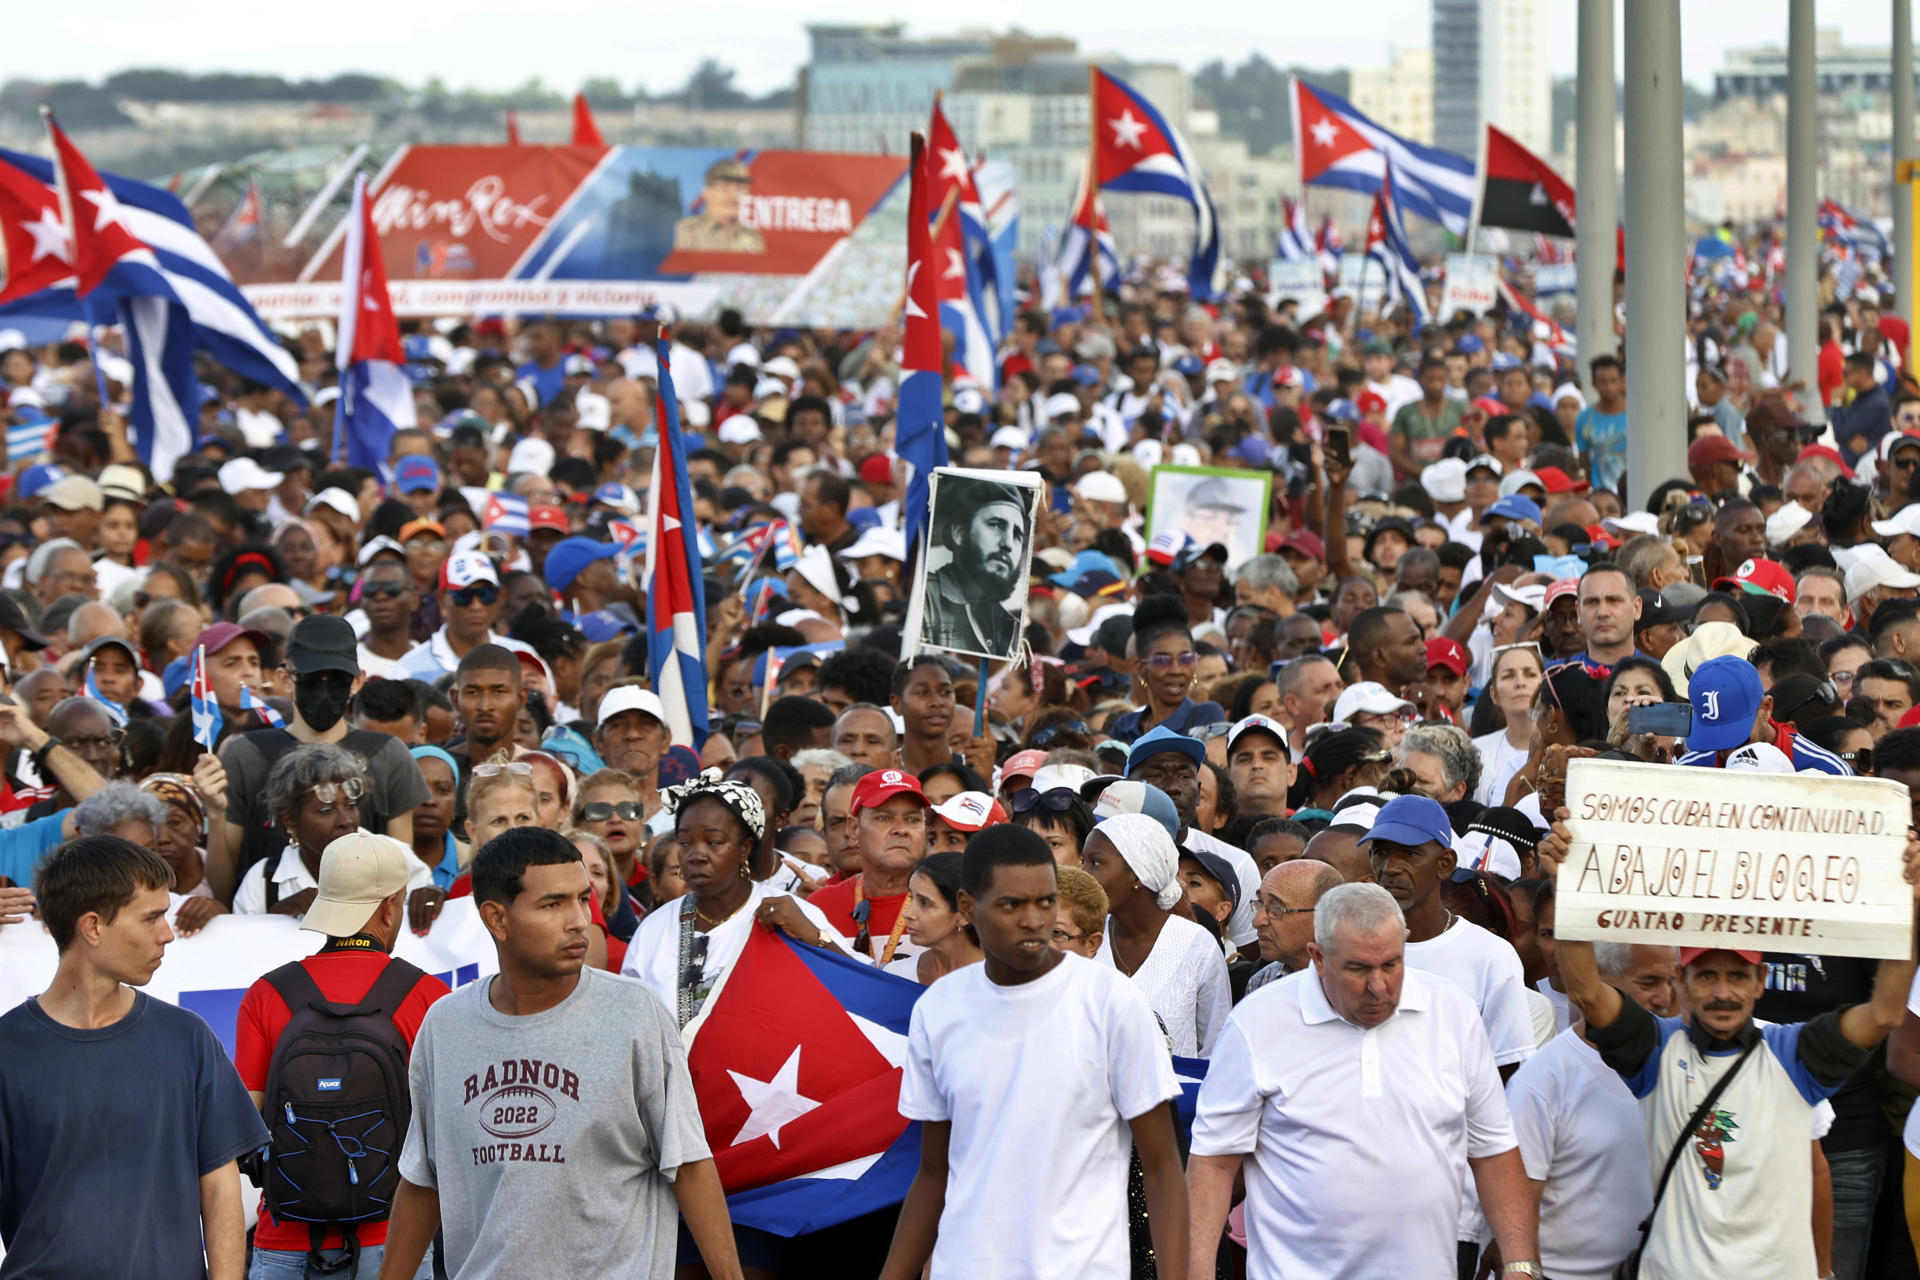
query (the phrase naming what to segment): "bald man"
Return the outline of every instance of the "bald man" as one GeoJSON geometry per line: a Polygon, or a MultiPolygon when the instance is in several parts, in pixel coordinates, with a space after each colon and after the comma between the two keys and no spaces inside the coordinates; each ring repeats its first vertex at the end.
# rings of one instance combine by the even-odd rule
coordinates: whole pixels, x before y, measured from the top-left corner
{"type": "Polygon", "coordinates": [[[1305,848],[1301,858],[1319,861],[1332,866],[1346,882],[1366,882],[1372,880],[1371,862],[1367,852],[1358,846],[1358,840],[1365,830],[1352,826],[1332,826],[1315,834],[1305,848]]]}
{"type": "Polygon", "coordinates": [[[1314,909],[1322,895],[1345,882],[1339,871],[1327,863],[1305,857],[1275,866],[1261,879],[1253,915],[1261,959],[1270,962],[1250,977],[1246,991],[1250,993],[1270,981],[1307,967],[1309,960],[1307,948],[1314,938],[1314,909]]]}
{"type": "Polygon", "coordinates": [[[291,587],[278,583],[270,583],[251,589],[241,599],[238,614],[242,616],[260,609],[273,608],[285,610],[293,617],[297,617],[307,607],[300,597],[291,587]]]}
{"type": "Polygon", "coordinates": [[[78,606],[71,615],[68,624],[68,637],[70,648],[77,651],[104,635],[129,639],[127,628],[121,616],[110,606],[96,602],[78,606]]]}

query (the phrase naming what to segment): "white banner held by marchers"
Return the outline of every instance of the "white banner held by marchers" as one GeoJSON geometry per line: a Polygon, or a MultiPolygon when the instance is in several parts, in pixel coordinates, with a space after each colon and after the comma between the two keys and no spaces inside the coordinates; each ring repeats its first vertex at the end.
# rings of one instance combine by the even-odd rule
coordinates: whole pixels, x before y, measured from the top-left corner
{"type": "Polygon", "coordinates": [[[1901,873],[1910,813],[1907,788],[1889,781],[1804,773],[1793,775],[1581,759],[1569,763],[1566,800],[1572,843],[1555,885],[1555,932],[1560,938],[1884,958],[1908,956],[1912,943],[1915,895],[1901,873]]]}
{"type": "MultiPolygon", "coordinates": [[[[301,930],[293,917],[278,915],[228,915],[217,916],[200,933],[171,942],[153,979],[142,989],[150,996],[191,1010],[206,1020],[232,1056],[238,1007],[249,985],[277,966],[314,954],[326,940],[320,934],[301,930]]],[[[448,900],[427,936],[417,936],[403,925],[394,953],[456,988],[498,971],[496,951],[470,896],[448,900]]],[[[37,920],[0,928],[0,1013],[47,989],[57,966],[58,954],[51,938],[37,920]]]]}
{"type": "Polygon", "coordinates": [[[1318,257],[1302,259],[1274,259],[1270,261],[1268,271],[1268,301],[1270,306],[1278,306],[1281,301],[1290,298],[1298,301],[1297,315],[1304,320],[1325,311],[1328,297],[1318,257]]]}
{"type": "Polygon", "coordinates": [[[1498,258],[1486,255],[1449,254],[1446,259],[1446,276],[1438,316],[1443,321],[1452,317],[1461,309],[1477,315],[1485,314],[1493,309],[1498,299],[1498,258]]]}

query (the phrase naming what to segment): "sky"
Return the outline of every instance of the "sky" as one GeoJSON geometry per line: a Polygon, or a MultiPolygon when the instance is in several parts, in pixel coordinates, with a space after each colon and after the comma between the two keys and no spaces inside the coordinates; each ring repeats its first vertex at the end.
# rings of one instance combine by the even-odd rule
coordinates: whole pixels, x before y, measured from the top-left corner
{"type": "MultiPolygon", "coordinates": [[[[231,0],[92,0],[86,5],[36,6],[32,57],[8,74],[93,80],[128,66],[260,72],[305,79],[362,70],[416,85],[436,76],[455,88],[508,89],[538,75],[550,88],[571,89],[587,78],[611,77],[630,89],[637,81],[655,93],[679,86],[698,63],[709,56],[737,69],[739,86],[756,94],[789,85],[808,53],[804,22],[891,22],[905,16],[898,0],[709,0],[695,4],[652,4],[621,0],[570,0],[560,16],[539,16],[522,0],[464,0],[459,6],[393,4],[391,0],[333,0],[318,10],[304,9],[298,22],[239,20],[231,0]]],[[[1198,18],[1180,26],[1163,6],[1135,0],[1054,0],[1042,8],[1022,0],[970,0],[963,9],[968,25],[1073,36],[1084,50],[1142,61],[1171,60],[1190,70],[1217,58],[1234,65],[1256,50],[1278,65],[1385,66],[1390,45],[1381,33],[1404,33],[1407,48],[1430,44],[1429,0],[1353,0],[1331,5],[1236,0],[1196,7],[1198,18]]],[[[1683,76],[1705,88],[1728,48],[1785,42],[1787,0],[1688,0],[1683,7],[1683,76]]],[[[1888,43],[1888,0],[1821,0],[1820,26],[1838,28],[1847,44],[1888,43]]],[[[1536,0],[1550,10],[1554,75],[1575,73],[1575,0],[1536,0]]],[[[910,34],[950,34],[958,24],[908,21],[910,34]]]]}

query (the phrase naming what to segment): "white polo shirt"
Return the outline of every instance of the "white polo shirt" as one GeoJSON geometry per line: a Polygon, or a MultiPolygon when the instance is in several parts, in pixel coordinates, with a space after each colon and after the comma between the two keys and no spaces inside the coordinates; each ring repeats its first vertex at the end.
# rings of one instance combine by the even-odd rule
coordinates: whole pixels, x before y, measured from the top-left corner
{"type": "MultiPolygon", "coordinates": [[[[277,887],[276,903],[284,901],[308,889],[318,889],[317,879],[309,872],[300,856],[297,844],[289,843],[276,858],[257,861],[243,877],[234,895],[232,909],[235,914],[260,914],[269,910],[266,900],[266,876],[271,863],[273,881],[277,887]]],[[[433,885],[433,869],[417,858],[409,858],[408,892],[433,885]]]]}
{"type": "Polygon", "coordinates": [[[1309,967],[1249,994],[1229,1015],[1199,1093],[1190,1149],[1194,1155],[1244,1156],[1249,1280],[1393,1276],[1398,1280],[1453,1280],[1457,1273],[1456,1226],[1470,1158],[1494,1156],[1517,1146],[1512,1123],[1485,1031],[1472,1004],[1454,987],[1408,966],[1397,1011],[1382,1025],[1365,1030],[1346,1021],[1327,1002],[1317,969],[1309,967]]]}

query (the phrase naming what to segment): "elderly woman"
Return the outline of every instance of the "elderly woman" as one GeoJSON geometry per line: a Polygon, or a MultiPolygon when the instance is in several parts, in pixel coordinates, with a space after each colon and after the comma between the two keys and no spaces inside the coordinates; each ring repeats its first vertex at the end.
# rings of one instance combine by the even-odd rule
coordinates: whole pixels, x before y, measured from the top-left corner
{"type": "Polygon", "coordinates": [[[751,858],[766,833],[766,815],[760,795],[748,783],[722,780],[714,770],[689,783],[664,789],[661,797],[674,817],[680,869],[688,891],[674,905],[649,913],[633,936],[622,972],[650,984],[677,1016],[683,1027],[694,1017],[719,977],[741,953],[755,924],[782,928],[798,941],[816,945],[838,945],[841,936],[817,909],[774,891],[751,875],[751,858]]]}
{"type": "Polygon", "coordinates": [[[152,848],[172,867],[175,877],[174,893],[179,896],[173,926],[176,932],[185,935],[198,931],[212,916],[227,913],[229,907],[214,896],[205,872],[205,802],[193,779],[182,774],[156,773],[141,781],[140,788],[161,803],[166,811],[164,821],[157,827],[152,848]]]}
{"type": "Polygon", "coordinates": [[[1165,826],[1142,814],[1121,814],[1105,819],[1093,828],[1082,847],[1082,868],[1098,882],[1110,901],[1106,933],[1096,958],[1138,983],[1169,1034],[1173,1054],[1190,1057],[1207,1057],[1232,1007],[1225,957],[1212,936],[1189,916],[1178,874],[1178,850],[1165,826]]]}
{"type": "MultiPolygon", "coordinates": [[[[360,807],[367,788],[365,763],[360,756],[334,744],[312,744],[295,748],[275,763],[266,783],[266,802],[271,821],[286,831],[289,843],[279,855],[255,864],[244,876],[234,896],[234,912],[241,914],[274,913],[301,917],[315,896],[322,853],[334,839],[360,829],[360,807]]],[[[433,886],[430,868],[416,860],[409,881],[409,890],[433,886]]]]}

